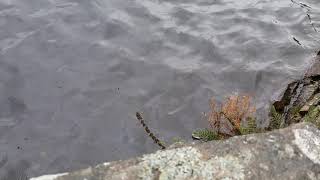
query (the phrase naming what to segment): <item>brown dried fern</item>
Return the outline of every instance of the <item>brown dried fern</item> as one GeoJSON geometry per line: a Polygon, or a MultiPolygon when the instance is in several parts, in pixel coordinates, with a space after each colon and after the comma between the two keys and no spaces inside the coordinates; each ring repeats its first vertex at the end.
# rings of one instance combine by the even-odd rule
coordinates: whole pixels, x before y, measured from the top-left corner
{"type": "Polygon", "coordinates": [[[245,121],[247,118],[252,117],[255,111],[256,111],[255,107],[251,104],[251,100],[250,96],[245,96],[247,95],[242,96],[238,95],[233,95],[228,98],[227,98],[226,102],[221,104],[220,108],[217,108],[217,104],[214,99],[210,99],[210,108],[211,110],[208,117],[208,121],[210,125],[211,128],[219,133],[220,133],[221,124],[226,122],[223,120],[226,120],[230,122],[233,128],[233,129],[230,130],[236,133],[234,134],[240,135],[241,133],[241,122],[245,121]]]}

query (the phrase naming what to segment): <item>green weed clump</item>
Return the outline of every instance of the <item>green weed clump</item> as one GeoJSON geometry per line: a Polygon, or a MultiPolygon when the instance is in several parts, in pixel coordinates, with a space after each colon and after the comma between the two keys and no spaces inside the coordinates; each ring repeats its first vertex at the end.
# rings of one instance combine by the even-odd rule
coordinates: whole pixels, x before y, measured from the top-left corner
{"type": "MultiPolygon", "coordinates": [[[[299,113],[301,108],[300,106],[295,106],[290,109],[289,118],[294,121],[291,122],[309,122],[315,124],[319,129],[320,127],[320,106],[310,106],[308,111],[307,114],[303,115],[302,115],[299,113]]],[[[284,115],[276,111],[276,110],[274,106],[271,106],[270,113],[270,121],[269,128],[270,130],[283,128],[285,123],[284,121],[285,121],[284,115]]]]}
{"type": "Polygon", "coordinates": [[[242,124],[240,127],[240,131],[241,135],[245,135],[259,132],[259,131],[256,124],[256,118],[252,117],[248,117],[247,120],[247,124],[245,125],[242,124]]]}
{"type": "Polygon", "coordinates": [[[318,106],[311,106],[308,111],[308,112],[303,119],[304,122],[309,122],[315,124],[320,130],[320,107],[318,106]]]}
{"type": "Polygon", "coordinates": [[[283,114],[278,113],[273,105],[272,104],[270,111],[270,121],[269,128],[272,129],[278,129],[280,128],[283,123],[284,125],[284,118],[283,114]]]}
{"type": "Polygon", "coordinates": [[[208,141],[217,140],[219,139],[219,135],[214,131],[207,129],[200,129],[202,130],[197,130],[192,133],[192,137],[195,139],[204,141],[208,141]]]}

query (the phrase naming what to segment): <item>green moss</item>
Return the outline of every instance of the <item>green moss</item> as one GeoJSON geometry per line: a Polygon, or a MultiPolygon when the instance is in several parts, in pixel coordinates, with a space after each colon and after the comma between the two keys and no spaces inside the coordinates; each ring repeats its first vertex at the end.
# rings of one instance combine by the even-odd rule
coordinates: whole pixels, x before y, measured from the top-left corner
{"type": "Polygon", "coordinates": [[[201,140],[203,141],[207,141],[218,140],[219,138],[219,137],[218,133],[215,132],[211,130],[205,129],[201,129],[203,130],[197,130],[192,133],[192,137],[195,139],[201,140]]]}

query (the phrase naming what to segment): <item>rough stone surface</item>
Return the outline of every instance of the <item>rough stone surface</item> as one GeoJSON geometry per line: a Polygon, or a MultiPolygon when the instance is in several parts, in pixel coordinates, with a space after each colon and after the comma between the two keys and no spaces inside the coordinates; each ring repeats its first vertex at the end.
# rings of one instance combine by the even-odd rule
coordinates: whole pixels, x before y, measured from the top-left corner
{"type": "MultiPolygon", "coordinates": [[[[303,78],[295,81],[289,84],[283,94],[282,98],[278,101],[274,102],[274,106],[277,112],[284,115],[285,125],[289,125],[295,123],[303,121],[309,110],[311,106],[316,106],[320,107],[320,50],[316,57],[314,62],[303,78]]],[[[313,117],[314,119],[317,117],[313,117]]]]}
{"type": "Polygon", "coordinates": [[[306,72],[305,77],[309,77],[316,76],[320,75],[320,51],[319,51],[315,59],[314,58],[314,63],[313,61],[312,65],[308,71],[306,72]]]}
{"type": "Polygon", "coordinates": [[[31,180],[93,180],[148,179],[168,179],[252,179],[309,179],[313,180],[320,179],[320,132],[314,125],[306,123],[300,123],[287,128],[266,133],[248,135],[235,137],[222,141],[214,141],[192,145],[187,145],[180,147],[157,152],[133,159],[122,161],[105,163],[97,166],[74,172],[65,174],[38,177],[31,180]]]}

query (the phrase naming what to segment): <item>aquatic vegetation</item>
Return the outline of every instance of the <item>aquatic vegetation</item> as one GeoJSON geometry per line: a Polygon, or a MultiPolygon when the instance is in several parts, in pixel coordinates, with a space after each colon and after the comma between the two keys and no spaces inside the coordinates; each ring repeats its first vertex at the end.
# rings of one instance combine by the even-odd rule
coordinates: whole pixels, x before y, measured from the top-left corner
{"type": "Polygon", "coordinates": [[[214,131],[207,129],[199,129],[201,130],[197,130],[192,133],[192,138],[195,139],[205,141],[209,141],[216,140],[220,139],[219,134],[214,131]]]}
{"type": "Polygon", "coordinates": [[[147,134],[154,142],[155,143],[162,149],[165,149],[166,148],[163,142],[158,139],[150,130],[148,126],[146,124],[140,112],[136,112],[136,117],[137,119],[144,128],[146,133],[147,133],[147,134]]]}

